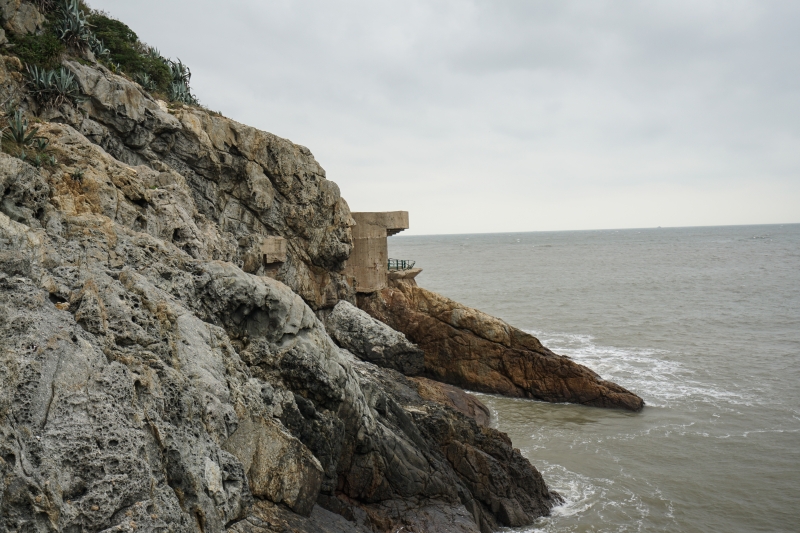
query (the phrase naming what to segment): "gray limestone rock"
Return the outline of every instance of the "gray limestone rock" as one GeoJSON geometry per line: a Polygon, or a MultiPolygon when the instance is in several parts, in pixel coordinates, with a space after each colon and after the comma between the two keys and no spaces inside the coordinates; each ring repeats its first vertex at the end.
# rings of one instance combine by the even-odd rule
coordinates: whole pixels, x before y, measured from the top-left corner
{"type": "Polygon", "coordinates": [[[275,503],[283,503],[300,515],[308,516],[311,512],[318,496],[324,473],[319,462],[303,444],[269,419],[259,418],[254,421],[245,419],[240,422],[237,429],[226,441],[223,447],[238,458],[247,472],[250,488],[254,496],[263,497],[275,503]]]}
{"type": "Polygon", "coordinates": [[[19,35],[23,35],[37,32],[42,30],[46,19],[36,8],[32,3],[25,2],[21,0],[0,0],[0,17],[6,30],[19,35]]]}
{"type": "Polygon", "coordinates": [[[379,366],[396,370],[411,377],[420,373],[424,370],[424,353],[401,333],[394,330],[348,302],[340,301],[330,313],[325,313],[324,323],[327,331],[339,346],[348,350],[363,360],[371,362],[379,366]]]}
{"type": "Polygon", "coordinates": [[[40,221],[48,204],[50,193],[49,185],[42,175],[32,166],[14,157],[0,153],[0,206],[0,210],[15,221],[20,222],[32,227],[41,227],[40,221]]]}

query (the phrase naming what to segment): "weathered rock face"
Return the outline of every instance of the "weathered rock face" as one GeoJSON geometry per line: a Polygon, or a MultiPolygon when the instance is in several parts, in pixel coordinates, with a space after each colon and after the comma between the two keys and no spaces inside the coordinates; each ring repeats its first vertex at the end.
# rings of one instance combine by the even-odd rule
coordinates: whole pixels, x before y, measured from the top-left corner
{"type": "MultiPolygon", "coordinates": [[[[200,109],[182,106],[172,107],[154,100],[136,84],[101,67],[67,61],[87,99],[80,112],[65,106],[60,111],[46,110],[43,115],[51,121],[70,124],[82,136],[99,146],[128,168],[147,169],[147,187],[138,193],[135,222],[139,230],[175,243],[194,258],[227,260],[241,266],[255,254],[265,237],[278,236],[288,240],[287,261],[273,265],[263,264],[250,269],[255,274],[267,273],[288,285],[314,309],[334,305],[340,298],[353,300],[353,292],[341,270],[351,250],[350,212],[335,183],[325,179],[325,172],[307,149],[275,136],[200,109]],[[168,227],[152,226],[159,210],[186,210],[190,199],[192,209],[168,227]],[[178,189],[182,201],[176,204],[160,201],[158,189],[178,189]],[[208,247],[200,233],[205,233],[224,245],[208,247]]],[[[92,166],[91,161],[71,161],[76,170],[92,166]]]]}
{"type": "Polygon", "coordinates": [[[408,341],[404,335],[392,329],[346,301],[341,301],[328,313],[324,313],[324,323],[327,331],[339,346],[348,350],[359,358],[385,368],[391,368],[409,376],[420,374],[424,366],[424,354],[418,347],[408,341]]]}
{"type": "Polygon", "coordinates": [[[21,35],[29,34],[39,31],[43,28],[45,21],[45,17],[30,3],[24,2],[21,0],[0,0],[0,19],[4,29],[16,34],[21,35]]]}
{"type": "MultiPolygon", "coordinates": [[[[70,63],[91,97],[86,117],[68,108],[42,115],[61,122],[40,125],[59,164],[38,169],[0,152],[0,531],[285,531],[336,531],[342,521],[328,519],[317,503],[348,520],[353,529],[488,532],[502,525],[527,525],[557,502],[536,471],[501,434],[479,426],[456,411],[422,399],[414,385],[397,372],[362,361],[335,344],[309,304],[322,308],[332,297],[351,294],[336,270],[348,247],[348,209],[309,154],[293,144],[192,108],[166,111],[131,83],[104,70],[70,63]],[[246,247],[276,229],[288,240],[290,255],[277,276],[288,283],[244,271],[237,264],[246,247]]],[[[357,311],[371,342],[351,345],[372,354],[398,349],[411,359],[414,347],[357,311]]],[[[1,86],[20,89],[7,75],[1,86]]]]}
{"type": "Polygon", "coordinates": [[[425,373],[434,379],[476,391],[496,393],[514,397],[524,397],[553,402],[568,402],[600,407],[622,408],[637,411],[645,405],[641,398],[614,383],[603,380],[591,370],[545,348],[536,338],[493,317],[410,283],[398,280],[391,287],[371,295],[359,295],[359,306],[372,316],[404,334],[425,351],[425,373]]]}

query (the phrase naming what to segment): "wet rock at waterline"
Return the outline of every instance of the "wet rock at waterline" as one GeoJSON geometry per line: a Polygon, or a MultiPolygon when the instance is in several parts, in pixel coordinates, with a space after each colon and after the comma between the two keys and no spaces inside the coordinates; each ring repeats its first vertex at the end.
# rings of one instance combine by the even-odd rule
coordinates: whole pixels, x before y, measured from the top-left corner
{"type": "Polygon", "coordinates": [[[620,386],[600,378],[596,373],[564,356],[557,355],[545,347],[533,336],[513,327],[498,319],[402,280],[397,280],[388,288],[370,295],[359,295],[359,307],[394,329],[403,333],[425,351],[425,376],[471,390],[556,402],[567,402],[599,407],[620,408],[636,411],[641,410],[644,404],[641,398],[620,386]]]}

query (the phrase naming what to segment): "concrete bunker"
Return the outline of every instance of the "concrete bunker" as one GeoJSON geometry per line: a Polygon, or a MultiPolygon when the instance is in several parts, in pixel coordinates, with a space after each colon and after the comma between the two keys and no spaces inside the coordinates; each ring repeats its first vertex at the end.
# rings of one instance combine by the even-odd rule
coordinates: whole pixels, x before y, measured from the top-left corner
{"type": "Polygon", "coordinates": [[[353,248],[345,269],[345,273],[355,278],[357,292],[362,293],[376,292],[387,287],[390,277],[401,277],[412,280],[422,269],[413,269],[414,261],[389,259],[388,254],[388,243],[387,238],[409,228],[409,216],[407,211],[393,211],[391,212],[355,212],[351,215],[356,223],[352,228],[353,248]]]}

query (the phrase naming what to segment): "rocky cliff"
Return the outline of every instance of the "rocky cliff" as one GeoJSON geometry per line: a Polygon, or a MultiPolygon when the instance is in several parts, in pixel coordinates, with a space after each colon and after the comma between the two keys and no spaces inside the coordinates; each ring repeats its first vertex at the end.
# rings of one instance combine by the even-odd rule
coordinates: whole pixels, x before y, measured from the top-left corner
{"type": "MultiPolygon", "coordinates": [[[[350,252],[350,214],[346,203],[307,149],[199,108],[159,102],[133,82],[91,61],[64,60],[83,94],[77,106],[42,107],[28,94],[23,67],[15,57],[0,60],[2,95],[45,143],[52,163],[32,165],[18,157],[0,155],[0,531],[350,531],[491,531],[502,525],[521,526],[546,513],[558,499],[505,436],[450,408],[424,400],[402,374],[362,361],[334,342],[314,312],[355,296],[340,269],[350,252]],[[270,272],[258,259],[260,242],[271,236],[286,239],[287,259],[270,272]]],[[[396,332],[369,319],[365,325],[340,313],[328,315],[331,331],[366,360],[397,355],[401,370],[421,370],[421,351],[396,332]]]]}
{"type": "MultiPolygon", "coordinates": [[[[489,413],[478,401],[455,388],[413,375],[430,371],[428,348],[411,343],[388,315],[376,320],[358,308],[352,282],[341,272],[352,247],[350,209],[308,149],[203,109],[155,98],[142,86],[100,64],[86,48],[67,48],[60,60],[80,96],[47,104],[35,97],[30,75],[11,47],[0,59],[0,100],[6,108],[3,126],[17,131],[4,140],[0,174],[0,532],[302,532],[385,531],[490,532],[500,527],[529,525],[561,500],[503,433],[488,427],[489,413]],[[284,238],[287,255],[274,262],[264,257],[264,244],[284,238]]],[[[54,3],[0,0],[0,19],[12,38],[42,33],[48,21],[36,8],[54,3]]]]}

